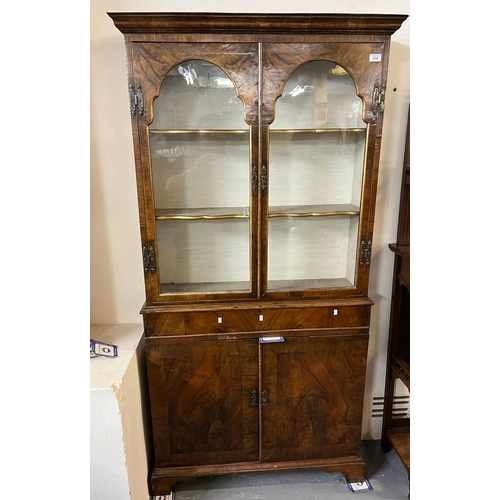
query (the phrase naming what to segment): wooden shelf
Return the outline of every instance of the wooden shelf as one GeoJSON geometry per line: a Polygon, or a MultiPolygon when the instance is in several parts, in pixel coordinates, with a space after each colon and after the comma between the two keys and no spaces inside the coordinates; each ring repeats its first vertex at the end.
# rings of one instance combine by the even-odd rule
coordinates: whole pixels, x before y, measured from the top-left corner
{"type": "Polygon", "coordinates": [[[324,204],[322,205],[308,205],[286,206],[273,206],[269,207],[269,218],[280,217],[311,217],[324,216],[347,215],[359,215],[359,207],[352,204],[324,204]]]}
{"type": "Polygon", "coordinates": [[[387,431],[387,436],[393,447],[396,451],[408,472],[410,469],[410,426],[399,427],[395,426],[390,430],[387,431]]]}
{"type": "Polygon", "coordinates": [[[272,134],[288,134],[303,133],[307,134],[330,133],[366,133],[367,128],[326,128],[322,129],[271,129],[270,132],[272,134]]]}
{"type": "Polygon", "coordinates": [[[249,134],[249,130],[243,129],[220,129],[200,130],[192,129],[176,130],[168,130],[150,129],[149,132],[154,135],[183,135],[181,134],[190,135],[242,135],[249,134]]]}
{"type": "Polygon", "coordinates": [[[250,283],[247,281],[236,281],[232,282],[216,282],[194,283],[160,283],[160,294],[183,293],[208,293],[220,291],[241,291],[245,292],[250,290],[250,283]]]}
{"type": "MultiPolygon", "coordinates": [[[[238,134],[242,135],[249,134],[249,130],[245,129],[176,129],[178,130],[170,129],[150,129],[149,133],[153,135],[176,135],[188,134],[201,135],[205,134],[214,135],[229,135],[238,134]]],[[[323,129],[271,129],[270,134],[291,134],[302,133],[306,134],[339,133],[366,133],[367,128],[327,128],[323,129]]]]}
{"type": "MultiPolygon", "coordinates": [[[[193,220],[242,219],[249,219],[249,207],[211,207],[209,208],[195,208],[183,209],[179,208],[171,209],[155,209],[155,219],[159,221],[164,220],[193,220]]],[[[320,217],[331,216],[354,215],[359,216],[359,207],[352,204],[336,204],[328,205],[306,205],[284,206],[273,206],[269,207],[268,218],[285,217],[320,217]]]]}
{"type": "Polygon", "coordinates": [[[183,209],[155,209],[155,219],[159,221],[164,220],[198,220],[237,219],[249,219],[249,214],[248,207],[219,207],[215,208],[197,208],[183,209]]]}
{"type": "Polygon", "coordinates": [[[394,243],[396,244],[389,244],[389,248],[395,253],[400,256],[405,258],[410,259],[410,245],[408,244],[403,245],[394,243]]]}
{"type": "Polygon", "coordinates": [[[298,290],[305,289],[303,290],[333,288],[353,288],[353,284],[345,278],[333,278],[329,279],[325,279],[281,280],[268,280],[268,290],[298,290]]]}

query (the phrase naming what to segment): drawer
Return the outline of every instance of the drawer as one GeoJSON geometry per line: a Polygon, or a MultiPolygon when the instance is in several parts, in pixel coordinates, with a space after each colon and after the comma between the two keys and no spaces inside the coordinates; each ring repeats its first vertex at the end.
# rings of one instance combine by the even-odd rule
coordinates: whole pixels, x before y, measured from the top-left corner
{"type": "Polygon", "coordinates": [[[339,307],[294,308],[268,310],[261,313],[264,321],[260,322],[261,325],[260,330],[295,330],[293,329],[307,330],[341,328],[369,326],[370,316],[370,306],[359,306],[355,307],[345,306],[339,307]]]}
{"type": "Polygon", "coordinates": [[[162,313],[145,315],[144,321],[147,336],[160,336],[226,333],[295,330],[309,330],[341,328],[369,327],[370,313],[370,305],[356,306],[317,307],[297,308],[267,308],[236,310],[208,311],[197,311],[181,313],[162,313]]]}
{"type": "Polygon", "coordinates": [[[259,313],[255,311],[239,310],[241,311],[223,310],[225,311],[206,311],[185,313],[185,320],[186,334],[219,333],[246,332],[255,330],[255,317],[259,313]]]}
{"type": "Polygon", "coordinates": [[[176,336],[185,334],[184,315],[183,313],[163,313],[161,314],[144,314],[143,318],[144,324],[145,336],[158,336],[167,335],[176,336]]]}

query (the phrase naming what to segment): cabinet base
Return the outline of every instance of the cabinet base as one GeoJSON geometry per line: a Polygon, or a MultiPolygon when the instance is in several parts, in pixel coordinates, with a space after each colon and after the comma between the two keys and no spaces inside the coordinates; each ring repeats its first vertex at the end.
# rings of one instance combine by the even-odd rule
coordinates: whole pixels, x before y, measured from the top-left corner
{"type": "Polygon", "coordinates": [[[215,465],[180,467],[169,467],[165,468],[155,467],[151,476],[151,489],[154,496],[170,494],[172,487],[178,482],[186,482],[193,481],[198,477],[232,474],[272,472],[273,471],[292,471],[316,469],[327,473],[340,472],[344,474],[347,482],[361,482],[365,480],[365,463],[359,454],[345,457],[333,459],[310,460],[298,462],[284,462],[262,463],[255,462],[215,465]]]}

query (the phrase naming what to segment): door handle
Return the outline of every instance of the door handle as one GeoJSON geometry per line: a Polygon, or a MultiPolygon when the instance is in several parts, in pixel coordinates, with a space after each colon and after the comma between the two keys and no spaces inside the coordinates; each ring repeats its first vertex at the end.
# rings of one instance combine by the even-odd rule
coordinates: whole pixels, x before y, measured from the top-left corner
{"type": "Polygon", "coordinates": [[[261,344],[270,343],[274,343],[283,342],[285,341],[284,337],[280,336],[276,336],[274,337],[261,337],[260,336],[259,341],[261,344]]]}

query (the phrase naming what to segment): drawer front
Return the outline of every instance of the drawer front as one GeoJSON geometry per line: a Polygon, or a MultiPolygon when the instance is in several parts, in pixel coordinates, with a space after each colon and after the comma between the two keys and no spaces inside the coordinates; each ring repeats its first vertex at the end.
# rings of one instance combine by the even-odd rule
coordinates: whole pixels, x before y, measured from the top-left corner
{"type": "Polygon", "coordinates": [[[185,335],[184,313],[163,313],[161,314],[145,314],[143,317],[144,322],[145,336],[162,336],[167,335],[172,336],[185,335]]]}
{"type": "Polygon", "coordinates": [[[145,327],[147,336],[168,336],[202,334],[227,333],[296,330],[307,330],[368,327],[370,319],[370,305],[362,306],[346,306],[303,308],[277,308],[242,310],[206,311],[179,313],[162,313],[145,315],[145,327]]]}
{"type": "Polygon", "coordinates": [[[349,307],[343,306],[341,307],[307,308],[291,309],[276,309],[263,312],[263,321],[259,323],[263,326],[259,330],[292,330],[296,329],[303,330],[342,328],[369,326],[370,314],[370,306],[349,307]]]}

